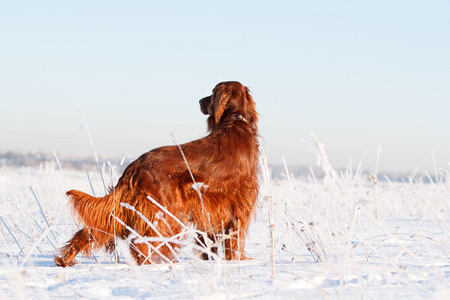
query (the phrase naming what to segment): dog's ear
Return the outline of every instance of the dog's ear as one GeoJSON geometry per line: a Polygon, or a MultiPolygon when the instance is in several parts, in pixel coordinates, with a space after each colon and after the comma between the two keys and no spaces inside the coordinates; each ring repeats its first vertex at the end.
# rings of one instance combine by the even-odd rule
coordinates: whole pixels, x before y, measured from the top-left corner
{"type": "Polygon", "coordinates": [[[248,88],[246,86],[245,88],[245,95],[247,102],[248,107],[248,111],[250,115],[249,121],[253,126],[253,127],[256,131],[258,130],[257,126],[258,120],[258,114],[256,110],[256,106],[254,101],[252,97],[248,88]]]}
{"type": "Polygon", "coordinates": [[[216,105],[215,114],[215,124],[219,124],[222,117],[227,107],[228,102],[231,98],[231,93],[229,93],[227,89],[222,89],[214,96],[216,97],[215,101],[216,105]]]}

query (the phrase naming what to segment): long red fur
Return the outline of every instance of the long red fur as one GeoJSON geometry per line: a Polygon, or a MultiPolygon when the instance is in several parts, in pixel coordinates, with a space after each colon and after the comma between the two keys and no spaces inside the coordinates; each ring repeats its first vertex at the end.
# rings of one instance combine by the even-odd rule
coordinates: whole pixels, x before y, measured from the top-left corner
{"type": "MultiPolygon", "coordinates": [[[[207,120],[209,136],[178,146],[168,146],[155,149],[144,154],[128,166],[114,188],[105,197],[94,197],[80,191],[72,190],[67,192],[73,212],[84,226],[60,250],[54,261],[59,266],[71,266],[78,252],[88,256],[95,250],[103,248],[110,252],[114,251],[116,238],[126,239],[130,244],[130,251],[138,264],[175,260],[178,244],[158,241],[143,242],[136,237],[171,238],[180,233],[182,228],[178,221],[164,212],[147,197],[151,197],[184,224],[192,224],[216,244],[209,249],[217,254],[218,241],[223,240],[225,259],[246,259],[244,252],[244,243],[252,217],[258,192],[257,174],[258,170],[258,132],[257,127],[258,117],[253,100],[248,89],[238,82],[222,82],[213,89],[213,94],[199,101],[202,112],[209,115],[207,120]]],[[[201,247],[206,245],[205,236],[199,235],[197,242],[201,247]]],[[[208,260],[207,250],[200,257],[208,260]]]]}

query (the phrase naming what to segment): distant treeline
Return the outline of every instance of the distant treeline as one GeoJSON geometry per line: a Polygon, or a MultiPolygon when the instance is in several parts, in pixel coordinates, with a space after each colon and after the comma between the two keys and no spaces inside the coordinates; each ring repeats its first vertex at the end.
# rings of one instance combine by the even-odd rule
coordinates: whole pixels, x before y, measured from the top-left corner
{"type": "MultiPolygon", "coordinates": [[[[11,151],[0,153],[0,166],[32,167],[38,166],[50,162],[55,162],[56,164],[60,164],[63,169],[85,170],[85,168],[92,169],[92,167],[97,167],[97,163],[94,158],[88,157],[79,157],[75,158],[67,157],[59,157],[54,154],[44,153],[40,152],[34,153],[31,152],[23,153],[11,151]]],[[[99,159],[100,166],[108,162],[116,168],[116,171],[122,172],[131,161],[124,160],[124,165],[120,166],[120,159],[99,159]]]]}
{"type": "MultiPolygon", "coordinates": [[[[40,152],[34,153],[31,152],[25,153],[10,151],[5,152],[0,152],[0,166],[33,167],[41,165],[50,162],[55,162],[56,164],[60,164],[63,169],[67,169],[82,170],[87,169],[91,170],[97,168],[97,163],[93,157],[79,157],[75,158],[71,157],[58,157],[54,154],[44,153],[40,152]]],[[[323,171],[320,167],[300,166],[288,166],[288,171],[291,179],[302,178],[314,175],[317,178],[321,178],[325,175],[323,171]]],[[[103,168],[105,164],[108,166],[108,162],[114,167],[117,174],[121,174],[123,171],[132,160],[130,158],[124,159],[121,166],[121,158],[111,159],[104,159],[100,158],[99,165],[103,168]]],[[[407,181],[411,180],[411,176],[408,174],[378,174],[378,181],[385,181],[387,177],[392,181],[407,181]]],[[[286,170],[285,165],[270,165],[271,174],[273,178],[282,179],[287,179],[286,170]]],[[[430,178],[422,178],[423,182],[428,182],[430,178]]],[[[370,176],[368,172],[366,176],[370,176]]]]}

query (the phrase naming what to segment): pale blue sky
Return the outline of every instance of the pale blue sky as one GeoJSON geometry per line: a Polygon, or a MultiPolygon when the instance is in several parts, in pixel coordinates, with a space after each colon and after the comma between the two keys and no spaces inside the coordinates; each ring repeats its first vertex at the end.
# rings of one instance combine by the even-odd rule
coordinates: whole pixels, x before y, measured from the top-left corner
{"type": "Polygon", "coordinates": [[[315,157],[302,140],[311,143],[310,131],[325,145],[331,164],[337,168],[345,167],[351,157],[355,166],[367,149],[363,167],[369,170],[374,169],[377,146],[382,146],[379,170],[404,172],[416,169],[433,171],[432,149],[439,167],[449,169],[450,154],[450,1],[258,1],[148,1],[0,1],[0,150],[41,151],[83,156],[92,152],[86,131],[80,127],[83,121],[78,104],[86,119],[99,154],[103,157],[119,157],[123,152],[135,157],[148,150],[172,143],[171,131],[183,142],[204,136],[206,129],[205,117],[199,111],[198,100],[209,93],[217,82],[236,79],[251,89],[259,111],[261,135],[270,162],[279,163],[284,154],[289,165],[315,165],[315,157]]]}

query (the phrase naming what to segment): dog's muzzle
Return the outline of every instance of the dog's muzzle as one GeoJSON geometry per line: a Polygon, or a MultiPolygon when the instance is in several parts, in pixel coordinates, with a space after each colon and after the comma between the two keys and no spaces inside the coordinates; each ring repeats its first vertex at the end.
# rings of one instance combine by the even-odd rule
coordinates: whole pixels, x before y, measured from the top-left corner
{"type": "Polygon", "coordinates": [[[204,98],[203,98],[200,100],[199,101],[201,112],[206,115],[210,114],[209,110],[208,112],[208,107],[210,106],[211,100],[211,96],[209,96],[204,98]]]}

